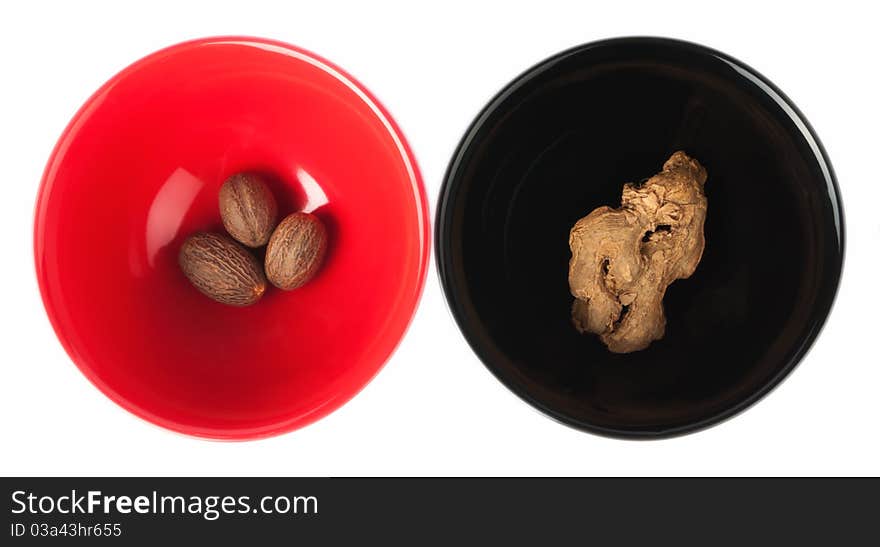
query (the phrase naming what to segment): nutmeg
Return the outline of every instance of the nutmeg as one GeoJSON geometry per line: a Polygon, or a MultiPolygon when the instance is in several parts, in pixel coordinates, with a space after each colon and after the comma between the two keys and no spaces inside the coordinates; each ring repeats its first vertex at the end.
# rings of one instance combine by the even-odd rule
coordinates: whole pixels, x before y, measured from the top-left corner
{"type": "Polygon", "coordinates": [[[205,295],[219,302],[234,306],[246,306],[257,302],[266,290],[266,281],[263,270],[255,257],[243,247],[226,236],[212,233],[196,233],[188,238],[181,247],[178,257],[179,266],[192,285],[205,295]]]}
{"type": "Polygon", "coordinates": [[[234,174],[224,182],[219,193],[219,205],[222,221],[229,234],[238,241],[250,247],[259,247],[267,243],[275,226],[277,218],[277,203],[270,189],[261,176],[251,173],[234,174]]]}
{"type": "Polygon", "coordinates": [[[277,287],[286,290],[298,288],[313,278],[320,268],[325,256],[327,245],[327,233],[325,227],[317,217],[309,213],[299,212],[290,215],[283,219],[276,228],[269,241],[265,259],[265,270],[268,280],[277,287]]]}

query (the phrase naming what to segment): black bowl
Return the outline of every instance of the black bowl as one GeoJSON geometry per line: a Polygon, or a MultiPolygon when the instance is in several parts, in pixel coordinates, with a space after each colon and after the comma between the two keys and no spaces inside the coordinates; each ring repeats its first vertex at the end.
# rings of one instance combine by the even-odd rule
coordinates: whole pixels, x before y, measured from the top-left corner
{"type": "Polygon", "coordinates": [[[694,44],[659,38],[625,38],[586,44],[556,55],[524,73],[500,92],[471,124],[450,164],[438,204],[436,237],[438,267],[446,297],[461,330],[480,359],[512,391],[548,415],[577,428],[610,436],[648,438],[681,434],[712,425],[749,406],[777,385],[797,365],[817,336],[832,306],[843,266],[843,210],[831,165],[809,124],[791,102],[768,80],[730,56],[694,44]],[[595,336],[578,334],[570,322],[568,232],[575,221],[601,205],[619,206],[622,184],[654,175],[675,150],[684,150],[708,168],[706,249],[694,276],[671,284],[664,300],[667,321],[666,336],[645,350],[629,354],[610,354],[595,336]]]}

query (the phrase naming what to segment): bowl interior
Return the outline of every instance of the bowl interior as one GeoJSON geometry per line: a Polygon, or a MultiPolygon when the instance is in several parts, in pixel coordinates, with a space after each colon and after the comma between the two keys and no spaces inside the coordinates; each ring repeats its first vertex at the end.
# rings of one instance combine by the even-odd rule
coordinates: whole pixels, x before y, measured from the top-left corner
{"type": "Polygon", "coordinates": [[[353,80],[317,57],[283,44],[253,39],[210,39],[174,46],[139,61],[112,79],[78,113],[59,142],[48,165],[37,205],[35,245],[38,276],[46,307],[62,343],[83,372],[114,400],[141,416],[166,427],[191,434],[227,438],[256,437],[289,430],[319,418],[348,400],[376,373],[400,339],[418,302],[428,258],[426,204],[417,168],[399,132],[378,104],[353,80]],[[183,239],[196,230],[222,230],[218,209],[218,189],[226,177],[239,171],[257,171],[269,176],[282,216],[300,210],[314,212],[326,223],[330,237],[327,259],[318,277],[297,291],[270,290],[254,307],[232,308],[211,301],[192,288],[177,267],[177,254],[183,239]]]}
{"type": "Polygon", "coordinates": [[[772,85],[738,62],[696,45],[657,39],[625,39],[586,45],[555,57],[527,72],[495,98],[467,133],[450,167],[437,215],[438,261],[446,293],[464,334],[489,368],[516,393],[561,421],[597,432],[627,436],[669,435],[712,423],[745,406],[778,382],[807,349],[827,315],[836,289],[842,262],[842,215],[830,167],[803,118],[772,85]],[[577,334],[570,321],[571,296],[568,289],[569,231],[574,222],[600,205],[619,206],[623,183],[643,180],[659,171],[665,160],[676,150],[686,150],[708,169],[706,243],[703,259],[692,278],[671,284],[664,301],[667,323],[666,336],[643,351],[619,356],[608,352],[595,336],[577,334]]]}

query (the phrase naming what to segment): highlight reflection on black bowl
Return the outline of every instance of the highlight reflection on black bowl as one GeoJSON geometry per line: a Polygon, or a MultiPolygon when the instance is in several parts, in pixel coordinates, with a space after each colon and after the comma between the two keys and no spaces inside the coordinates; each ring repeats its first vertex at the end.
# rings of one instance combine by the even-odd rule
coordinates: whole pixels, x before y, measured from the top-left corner
{"type": "Polygon", "coordinates": [[[684,433],[714,424],[750,405],[780,382],[806,353],[828,315],[839,281],[843,258],[843,211],[831,166],[815,134],[791,102],[766,79],[733,58],[697,45],[658,38],[625,38],[587,44],[552,57],[521,75],[489,103],[464,136],[449,166],[438,207],[436,233],[438,267],[446,297],[464,335],[483,362],[510,389],[537,408],[567,424],[593,432],[622,437],[660,437],[684,433]],[[568,231],[575,221],[600,205],[619,206],[622,184],[654,175],[673,151],[681,149],[698,159],[708,169],[706,249],[694,276],[671,284],[664,301],[667,320],[666,336],[643,351],[624,355],[610,354],[595,336],[579,335],[570,323],[571,298],[567,285],[568,231]]]}

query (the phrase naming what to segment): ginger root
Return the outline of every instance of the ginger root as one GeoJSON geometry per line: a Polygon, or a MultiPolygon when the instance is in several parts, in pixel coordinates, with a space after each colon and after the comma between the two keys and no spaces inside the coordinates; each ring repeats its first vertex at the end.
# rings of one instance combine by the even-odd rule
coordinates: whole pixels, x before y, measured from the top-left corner
{"type": "Polygon", "coordinates": [[[569,243],[572,255],[569,266],[569,289],[575,298],[572,308],[572,322],[581,333],[596,333],[611,352],[628,353],[644,349],[664,335],[666,322],[662,302],[667,288],[674,280],[691,277],[701,259],[705,243],[703,230],[707,209],[707,201],[703,189],[708,174],[699,162],[678,150],[664,163],[662,171],[641,184],[624,184],[620,208],[600,207],[576,222],[570,232],[569,243]]]}

